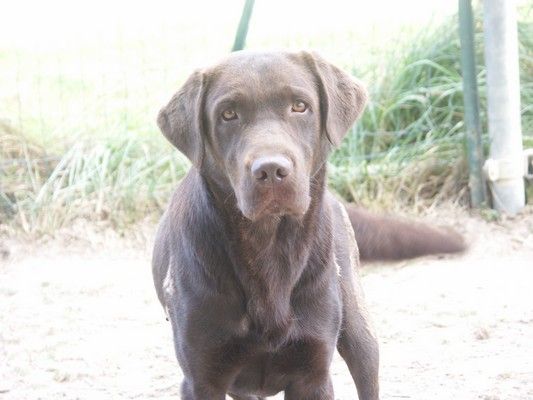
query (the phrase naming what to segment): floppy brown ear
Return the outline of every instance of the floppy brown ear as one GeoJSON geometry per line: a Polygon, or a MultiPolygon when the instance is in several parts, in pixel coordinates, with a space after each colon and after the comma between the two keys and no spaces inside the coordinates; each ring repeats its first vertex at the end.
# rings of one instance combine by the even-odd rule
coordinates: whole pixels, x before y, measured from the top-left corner
{"type": "Polygon", "coordinates": [[[304,56],[309,67],[316,77],[319,90],[322,127],[326,134],[329,140],[334,146],[338,146],[353,124],[363,111],[367,101],[367,93],[366,89],[362,83],[343,71],[326,61],[316,53],[311,53],[303,52],[304,56]]]}
{"type": "Polygon", "coordinates": [[[203,124],[204,82],[204,74],[199,71],[195,71],[189,78],[175,95],[171,99],[169,103],[159,112],[157,119],[158,126],[167,139],[184,154],[188,157],[195,166],[199,167],[202,161],[204,149],[202,140],[203,124]]]}

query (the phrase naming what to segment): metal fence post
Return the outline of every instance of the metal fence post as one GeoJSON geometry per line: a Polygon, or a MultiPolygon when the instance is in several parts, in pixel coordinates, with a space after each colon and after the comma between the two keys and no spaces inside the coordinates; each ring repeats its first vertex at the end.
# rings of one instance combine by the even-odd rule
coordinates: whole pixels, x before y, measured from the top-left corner
{"type": "Polygon", "coordinates": [[[479,115],[479,101],[476,74],[473,17],[471,0],[459,0],[459,28],[461,47],[461,66],[463,82],[463,90],[465,117],[466,137],[469,171],[469,182],[471,206],[477,208],[486,203],[486,188],[482,171],[483,159],[484,157],[481,136],[481,127],[479,115]]]}
{"type": "Polygon", "coordinates": [[[247,34],[248,30],[249,22],[251,18],[255,0],[246,0],[241,17],[237,31],[234,43],[231,51],[236,51],[244,49],[247,34]]]}

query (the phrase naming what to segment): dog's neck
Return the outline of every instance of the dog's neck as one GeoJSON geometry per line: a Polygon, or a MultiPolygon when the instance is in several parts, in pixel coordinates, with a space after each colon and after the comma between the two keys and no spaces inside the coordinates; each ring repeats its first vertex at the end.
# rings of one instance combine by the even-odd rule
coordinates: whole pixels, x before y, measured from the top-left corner
{"type": "Polygon", "coordinates": [[[329,218],[324,218],[324,199],[326,184],[326,167],[322,166],[310,183],[311,204],[303,217],[283,216],[269,217],[256,221],[252,221],[244,217],[238,208],[234,197],[221,191],[215,183],[203,178],[214,207],[223,217],[225,234],[229,237],[227,252],[237,278],[246,297],[247,313],[256,330],[270,345],[275,346],[285,341],[290,334],[292,321],[290,297],[311,258],[327,258],[331,253],[331,228],[329,218]]]}

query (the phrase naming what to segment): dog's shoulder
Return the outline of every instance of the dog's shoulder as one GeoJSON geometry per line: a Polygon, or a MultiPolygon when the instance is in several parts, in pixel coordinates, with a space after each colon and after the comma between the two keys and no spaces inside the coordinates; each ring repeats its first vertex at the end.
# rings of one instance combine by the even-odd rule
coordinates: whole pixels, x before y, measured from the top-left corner
{"type": "Polygon", "coordinates": [[[198,206],[199,187],[197,174],[192,168],[189,172],[179,184],[172,195],[168,206],[159,223],[155,237],[152,258],[152,270],[154,282],[157,294],[160,301],[165,308],[166,291],[168,291],[169,277],[172,275],[171,266],[175,259],[174,250],[177,246],[177,242],[184,239],[184,233],[188,232],[188,226],[193,225],[191,214],[195,213],[198,206]]]}
{"type": "Polygon", "coordinates": [[[359,251],[355,237],[354,231],[345,206],[334,194],[328,191],[325,197],[331,213],[332,223],[332,230],[334,242],[335,255],[337,262],[349,264],[351,268],[357,268],[359,265],[359,251]]]}

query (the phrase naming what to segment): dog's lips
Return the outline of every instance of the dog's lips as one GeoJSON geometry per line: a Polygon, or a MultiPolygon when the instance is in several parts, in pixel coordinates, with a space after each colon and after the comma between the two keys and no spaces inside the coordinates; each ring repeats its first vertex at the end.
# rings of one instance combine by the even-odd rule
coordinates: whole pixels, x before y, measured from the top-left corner
{"type": "Polygon", "coordinates": [[[282,216],[286,215],[301,216],[308,210],[309,201],[302,201],[310,196],[303,194],[299,194],[292,190],[274,188],[270,188],[270,190],[259,193],[255,193],[251,196],[251,200],[240,206],[241,211],[245,217],[251,220],[256,220],[264,217],[273,216],[282,216]]]}

